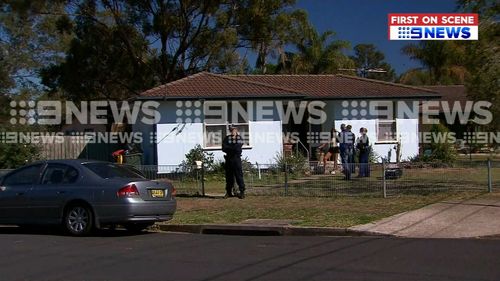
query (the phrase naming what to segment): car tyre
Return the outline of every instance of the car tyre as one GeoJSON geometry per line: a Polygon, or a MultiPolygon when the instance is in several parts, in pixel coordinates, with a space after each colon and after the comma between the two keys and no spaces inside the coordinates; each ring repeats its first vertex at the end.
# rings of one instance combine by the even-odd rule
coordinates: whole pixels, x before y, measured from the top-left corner
{"type": "Polygon", "coordinates": [[[140,233],[142,232],[149,227],[155,224],[153,223],[130,223],[123,225],[126,230],[132,233],[140,233]]]}
{"type": "Polygon", "coordinates": [[[70,235],[77,236],[86,236],[92,231],[93,227],[93,214],[91,210],[88,206],[81,204],[75,204],[68,207],[64,217],[64,222],[63,224],[65,229],[70,235]]]}

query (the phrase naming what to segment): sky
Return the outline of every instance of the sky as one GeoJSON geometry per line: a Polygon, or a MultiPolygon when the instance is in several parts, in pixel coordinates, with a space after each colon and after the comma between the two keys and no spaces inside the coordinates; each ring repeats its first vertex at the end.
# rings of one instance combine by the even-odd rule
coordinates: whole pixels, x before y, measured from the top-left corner
{"type": "Polygon", "coordinates": [[[456,12],[456,0],[297,0],[296,7],[306,10],[309,15],[309,19],[319,32],[323,32],[327,30],[333,30],[336,34],[335,39],[346,40],[351,42],[351,48],[360,43],[372,43],[385,54],[387,62],[394,67],[398,75],[411,68],[420,67],[419,63],[411,60],[405,55],[401,54],[401,47],[411,41],[389,41],[387,37],[387,17],[389,13],[445,13],[456,12]]]}

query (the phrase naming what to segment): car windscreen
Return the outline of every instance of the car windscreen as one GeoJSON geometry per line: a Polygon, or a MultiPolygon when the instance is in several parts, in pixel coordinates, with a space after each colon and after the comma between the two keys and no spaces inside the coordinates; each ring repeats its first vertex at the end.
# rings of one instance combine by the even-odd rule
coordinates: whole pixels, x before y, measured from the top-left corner
{"type": "Polygon", "coordinates": [[[89,169],[100,177],[105,179],[110,178],[145,178],[139,171],[129,166],[113,164],[114,163],[84,163],[82,165],[89,169]]]}

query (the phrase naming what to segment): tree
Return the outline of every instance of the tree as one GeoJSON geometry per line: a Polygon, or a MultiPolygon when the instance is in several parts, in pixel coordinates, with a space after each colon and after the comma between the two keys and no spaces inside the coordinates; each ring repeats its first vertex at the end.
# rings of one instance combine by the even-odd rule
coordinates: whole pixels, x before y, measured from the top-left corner
{"type": "MultiPolygon", "coordinates": [[[[464,50],[458,43],[451,41],[422,41],[418,44],[408,44],[402,48],[402,52],[414,60],[418,60],[423,66],[423,70],[428,74],[430,83],[433,84],[463,84],[467,71],[463,64],[464,50]]],[[[410,70],[411,72],[415,73],[414,70],[410,70]]],[[[406,76],[410,74],[402,74],[406,76]]]]}
{"type": "Polygon", "coordinates": [[[354,48],[355,55],[350,57],[354,61],[356,69],[360,69],[361,72],[365,72],[367,78],[388,81],[395,81],[395,72],[392,68],[388,63],[384,61],[385,55],[380,51],[372,44],[357,44],[354,48]],[[378,69],[386,71],[382,73],[366,72],[371,69],[378,69]]]}
{"type": "Polygon", "coordinates": [[[290,72],[294,74],[323,74],[336,73],[339,68],[350,68],[354,66],[354,63],[342,51],[349,48],[349,43],[345,41],[335,40],[331,40],[331,37],[335,34],[331,31],[327,31],[321,34],[311,27],[307,32],[305,37],[298,43],[296,44],[297,52],[289,57],[290,72]]]}
{"type": "Polygon", "coordinates": [[[42,91],[38,79],[38,73],[46,65],[62,61],[73,34],[59,32],[58,27],[61,22],[61,18],[65,18],[64,4],[59,1],[32,1],[13,0],[0,3],[0,59],[1,63],[0,72],[0,82],[4,91],[11,91],[18,92],[25,88],[36,89],[37,93],[42,91]],[[59,15],[57,16],[47,16],[42,13],[47,10],[59,15]]]}
{"type": "MultiPolygon", "coordinates": [[[[148,57],[148,43],[131,25],[107,26],[99,23],[86,16],[80,16],[75,19],[73,29],[75,36],[71,43],[64,62],[47,67],[41,71],[42,82],[54,92],[62,89],[64,98],[72,100],[113,99],[119,100],[129,98],[139,94],[143,89],[152,87],[160,80],[153,70],[153,59],[148,57]],[[123,41],[123,33],[127,33],[127,40],[123,41]]],[[[92,7],[82,7],[87,15],[92,7]]]]}
{"type": "Polygon", "coordinates": [[[460,0],[458,3],[460,8],[465,12],[473,12],[480,13],[479,37],[479,41],[467,41],[463,44],[466,51],[465,62],[470,75],[466,79],[465,84],[469,98],[476,101],[489,101],[492,105],[489,109],[492,113],[494,118],[486,128],[497,133],[500,129],[500,121],[498,117],[500,114],[500,83],[498,78],[500,74],[500,54],[498,51],[498,43],[500,40],[500,25],[498,22],[498,15],[500,11],[500,2],[487,0],[475,1],[460,0]]]}
{"type": "Polygon", "coordinates": [[[257,52],[256,68],[258,72],[263,74],[267,73],[268,55],[276,55],[276,51],[281,57],[284,53],[285,45],[294,41],[297,37],[302,26],[308,25],[307,14],[302,10],[291,10],[290,8],[295,4],[295,0],[243,0],[238,2],[238,8],[236,15],[235,23],[238,27],[238,31],[241,37],[242,43],[253,50],[257,52]]]}

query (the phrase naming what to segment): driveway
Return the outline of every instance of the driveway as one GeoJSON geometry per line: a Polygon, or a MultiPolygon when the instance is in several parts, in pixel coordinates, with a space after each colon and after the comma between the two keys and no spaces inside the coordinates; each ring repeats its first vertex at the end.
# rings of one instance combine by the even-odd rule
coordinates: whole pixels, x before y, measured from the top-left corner
{"type": "Polygon", "coordinates": [[[382,234],[388,234],[403,237],[426,238],[462,238],[479,237],[500,235],[500,193],[495,193],[464,201],[445,201],[429,205],[420,209],[403,213],[368,224],[352,227],[353,230],[358,230],[369,231],[382,234]]]}

